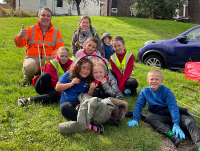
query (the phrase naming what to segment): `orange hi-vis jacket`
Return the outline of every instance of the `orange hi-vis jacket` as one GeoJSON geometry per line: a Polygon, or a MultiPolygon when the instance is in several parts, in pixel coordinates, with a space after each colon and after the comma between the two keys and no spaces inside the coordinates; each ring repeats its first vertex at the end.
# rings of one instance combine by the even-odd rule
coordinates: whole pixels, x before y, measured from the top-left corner
{"type": "Polygon", "coordinates": [[[39,46],[39,50],[40,56],[44,56],[43,43],[45,48],[46,56],[55,56],[59,47],[64,46],[64,43],[60,32],[56,27],[55,29],[51,23],[50,26],[50,27],[46,33],[45,36],[43,36],[42,31],[39,25],[39,22],[36,24],[27,28],[27,35],[21,39],[18,38],[18,35],[16,35],[14,40],[16,47],[20,47],[21,48],[25,46],[26,44],[26,49],[25,58],[34,58],[39,56],[38,51],[38,44],[39,46]]]}

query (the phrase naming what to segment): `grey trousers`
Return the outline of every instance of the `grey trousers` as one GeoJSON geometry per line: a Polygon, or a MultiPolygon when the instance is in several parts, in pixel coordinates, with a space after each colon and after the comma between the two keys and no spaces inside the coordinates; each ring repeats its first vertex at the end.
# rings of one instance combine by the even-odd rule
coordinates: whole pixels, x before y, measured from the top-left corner
{"type": "MultiPolygon", "coordinates": [[[[146,122],[150,124],[155,130],[161,133],[165,133],[169,131],[170,130],[169,127],[165,126],[165,124],[168,124],[173,125],[172,119],[171,116],[166,116],[154,114],[150,113],[151,114],[147,114],[145,118],[146,122]]],[[[180,122],[179,124],[181,129],[183,128],[187,129],[193,141],[196,145],[198,147],[200,147],[200,132],[198,126],[196,124],[195,120],[183,114],[180,114],[180,122]]]]}

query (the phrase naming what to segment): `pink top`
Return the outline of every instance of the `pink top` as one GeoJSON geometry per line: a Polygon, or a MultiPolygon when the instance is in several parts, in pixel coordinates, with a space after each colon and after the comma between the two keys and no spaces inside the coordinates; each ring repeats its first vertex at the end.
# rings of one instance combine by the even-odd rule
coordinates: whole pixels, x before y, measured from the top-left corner
{"type": "MultiPolygon", "coordinates": [[[[76,60],[78,58],[80,58],[87,55],[86,52],[86,50],[84,49],[80,49],[80,50],[76,52],[75,59],[76,60]]],[[[96,54],[96,56],[100,56],[101,58],[101,53],[100,55],[99,51],[95,51],[91,54],[90,55],[96,54]]],[[[97,57],[89,56],[88,58],[93,61],[93,60],[97,60],[99,58],[97,57]]]]}

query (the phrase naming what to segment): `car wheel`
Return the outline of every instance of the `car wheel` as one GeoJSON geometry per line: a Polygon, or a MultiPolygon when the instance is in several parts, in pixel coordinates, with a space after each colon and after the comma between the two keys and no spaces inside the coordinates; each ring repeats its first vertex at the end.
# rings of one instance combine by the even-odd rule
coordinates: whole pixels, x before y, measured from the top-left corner
{"type": "Polygon", "coordinates": [[[155,55],[151,55],[149,56],[144,60],[144,64],[149,66],[153,66],[159,68],[164,68],[164,64],[163,61],[159,56],[155,55]]]}

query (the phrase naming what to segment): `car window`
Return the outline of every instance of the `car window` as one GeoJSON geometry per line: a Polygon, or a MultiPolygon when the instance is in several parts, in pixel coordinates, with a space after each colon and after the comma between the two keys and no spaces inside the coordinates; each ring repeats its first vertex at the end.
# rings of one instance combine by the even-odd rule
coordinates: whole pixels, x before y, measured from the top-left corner
{"type": "Polygon", "coordinates": [[[198,29],[195,29],[186,34],[187,38],[187,41],[200,41],[200,28],[196,28],[198,29]]]}

